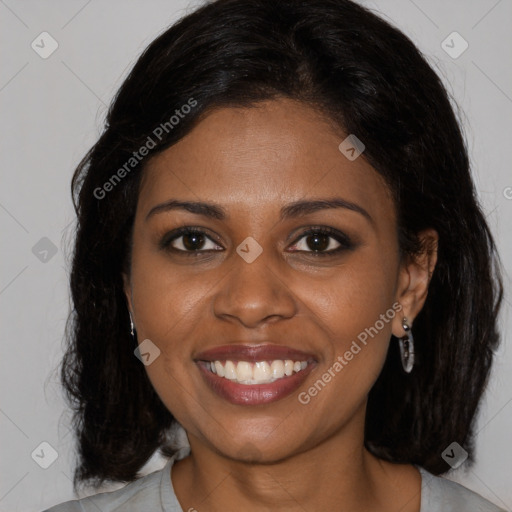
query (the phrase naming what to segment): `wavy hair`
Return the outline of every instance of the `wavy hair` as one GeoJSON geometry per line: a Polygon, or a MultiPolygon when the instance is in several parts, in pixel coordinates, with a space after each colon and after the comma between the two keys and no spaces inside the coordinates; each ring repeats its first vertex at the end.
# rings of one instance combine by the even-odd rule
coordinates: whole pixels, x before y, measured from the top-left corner
{"type": "Polygon", "coordinates": [[[156,450],[171,456],[174,449],[167,434],[176,421],[155,392],[140,361],[134,356],[122,272],[129,272],[131,235],[141,177],[147,160],[183,138],[211,109],[226,106],[250,106],[263,100],[287,96],[312,106],[347,133],[354,133],[366,146],[364,157],[387,182],[397,208],[399,245],[403,255],[414,255],[423,249],[416,234],[428,227],[439,233],[438,259],[425,304],[414,324],[416,366],[410,375],[401,370],[396,342],[391,344],[383,370],[369,395],[364,445],[375,455],[389,461],[416,464],[437,475],[449,470],[440,453],[455,440],[473,455],[474,422],[499,340],[497,316],[503,292],[495,244],[477,200],[465,142],[449,96],[441,81],[411,40],[375,14],[350,0],[220,0],[205,4],[170,27],[147,47],[118,91],[110,107],[102,135],[76,168],[71,185],[77,221],[70,284],[73,306],[67,324],[67,346],[60,373],[71,408],[79,455],[73,483],[132,481],[156,450]],[[126,164],[150,137],[155,145],[150,155],[128,169],[126,164]],[[168,120],[192,99],[197,104],[172,127],[168,120]],[[168,128],[157,137],[154,130],[164,122],[168,128]],[[112,179],[124,167],[123,179],[112,179]]]}

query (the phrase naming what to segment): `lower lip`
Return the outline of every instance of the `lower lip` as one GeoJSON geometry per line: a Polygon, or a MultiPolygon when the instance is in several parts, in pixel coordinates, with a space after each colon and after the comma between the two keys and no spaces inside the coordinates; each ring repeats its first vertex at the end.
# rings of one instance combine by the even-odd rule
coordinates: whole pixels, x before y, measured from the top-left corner
{"type": "Polygon", "coordinates": [[[197,362],[202,375],[206,382],[215,393],[229,402],[238,405],[254,405],[270,403],[281,399],[291,394],[298,389],[307,377],[316,364],[309,362],[305,369],[290,376],[281,378],[271,383],[246,385],[238,383],[217,375],[207,369],[204,362],[197,362]]]}

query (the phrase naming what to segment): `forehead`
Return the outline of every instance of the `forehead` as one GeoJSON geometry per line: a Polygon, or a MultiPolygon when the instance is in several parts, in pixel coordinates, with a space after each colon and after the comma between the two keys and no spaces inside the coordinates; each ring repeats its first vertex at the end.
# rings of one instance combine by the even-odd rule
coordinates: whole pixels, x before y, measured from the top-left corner
{"type": "Polygon", "coordinates": [[[393,205],[388,189],[383,179],[362,156],[351,161],[340,151],[339,145],[348,136],[311,107],[293,100],[281,99],[262,102],[250,107],[216,109],[209,113],[193,130],[177,143],[151,159],[145,170],[139,198],[139,210],[146,211],[156,204],[173,198],[214,201],[238,212],[272,211],[288,202],[304,199],[337,196],[361,204],[375,219],[382,215],[389,215],[393,205]]]}

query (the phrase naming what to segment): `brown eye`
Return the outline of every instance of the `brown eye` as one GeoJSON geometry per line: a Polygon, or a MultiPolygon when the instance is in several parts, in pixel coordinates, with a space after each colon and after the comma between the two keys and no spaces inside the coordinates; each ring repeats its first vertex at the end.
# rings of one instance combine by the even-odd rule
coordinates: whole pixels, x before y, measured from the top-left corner
{"type": "Polygon", "coordinates": [[[327,250],[330,244],[331,237],[327,235],[323,234],[315,234],[311,235],[305,236],[306,244],[311,250],[316,251],[323,251],[327,250]]]}
{"type": "Polygon", "coordinates": [[[201,234],[197,233],[190,233],[181,236],[182,240],[181,245],[187,250],[198,250],[202,248],[205,243],[205,236],[201,234]]]}
{"type": "Polygon", "coordinates": [[[310,253],[315,256],[332,255],[336,254],[346,249],[354,248],[348,237],[342,233],[332,229],[323,227],[321,228],[313,228],[304,233],[292,247],[295,251],[310,253]]]}
{"type": "Polygon", "coordinates": [[[166,235],[160,243],[160,247],[177,252],[188,253],[224,250],[216,243],[203,231],[195,228],[188,227],[186,228],[181,228],[166,235]]]}

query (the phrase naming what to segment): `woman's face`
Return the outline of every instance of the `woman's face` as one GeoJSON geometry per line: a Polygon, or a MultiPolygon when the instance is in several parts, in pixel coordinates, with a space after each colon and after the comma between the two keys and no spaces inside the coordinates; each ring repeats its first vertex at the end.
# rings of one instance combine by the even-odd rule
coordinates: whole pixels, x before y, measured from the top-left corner
{"type": "Polygon", "coordinates": [[[263,102],[252,108],[224,108],[213,111],[183,139],[148,162],[140,192],[134,227],[131,275],[124,281],[140,343],[148,338],[161,352],[145,369],[161,400],[188,432],[190,440],[232,458],[274,461],[307,450],[343,429],[362,438],[367,395],[382,368],[391,334],[402,335],[401,318],[414,317],[421,305],[411,290],[415,275],[400,261],[394,205],[381,176],[361,157],[351,160],[337,148],[346,137],[307,105],[285,99],[263,102]],[[207,203],[218,208],[214,211],[171,206],[170,201],[207,203]],[[337,207],[324,208],[306,206],[311,202],[338,200],[337,207]],[[191,225],[203,233],[173,234],[174,230],[191,225]],[[222,367],[215,375],[211,370],[211,361],[218,360],[222,367]],[[291,376],[288,361],[298,362],[291,376]],[[305,208],[291,206],[304,201],[305,208]],[[331,232],[317,233],[319,227],[331,232]]]}

